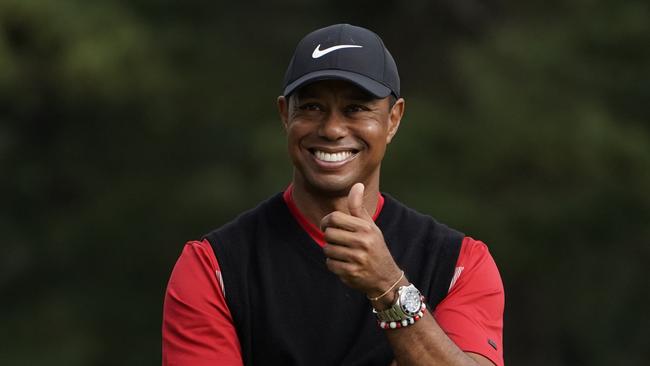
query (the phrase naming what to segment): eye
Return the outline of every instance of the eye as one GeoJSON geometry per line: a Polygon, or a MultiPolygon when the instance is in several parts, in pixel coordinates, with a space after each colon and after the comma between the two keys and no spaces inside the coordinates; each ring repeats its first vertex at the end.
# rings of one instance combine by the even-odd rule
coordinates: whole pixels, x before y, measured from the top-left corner
{"type": "Polygon", "coordinates": [[[323,109],[321,105],[317,103],[309,102],[311,103],[305,103],[299,106],[299,109],[303,111],[320,111],[323,109]]]}
{"type": "Polygon", "coordinates": [[[345,107],[345,113],[354,113],[367,111],[371,110],[366,106],[361,104],[352,104],[345,107]]]}

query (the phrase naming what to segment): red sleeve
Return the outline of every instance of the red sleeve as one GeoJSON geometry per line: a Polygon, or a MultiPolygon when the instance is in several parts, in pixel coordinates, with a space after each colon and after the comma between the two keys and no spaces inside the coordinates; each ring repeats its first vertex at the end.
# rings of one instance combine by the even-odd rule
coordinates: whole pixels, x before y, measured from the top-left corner
{"type": "Polygon", "coordinates": [[[504,289],[498,269],[485,244],[466,236],[463,241],[455,272],[448,295],[435,309],[434,316],[439,325],[461,350],[480,354],[488,358],[497,366],[503,366],[503,346],[502,341],[504,301],[504,289]]]}
{"type": "Polygon", "coordinates": [[[224,298],[219,267],[210,244],[206,240],[187,242],[171,274],[164,300],[162,338],[163,366],[204,366],[213,365],[236,366],[242,365],[241,349],[231,315],[224,298]]]}

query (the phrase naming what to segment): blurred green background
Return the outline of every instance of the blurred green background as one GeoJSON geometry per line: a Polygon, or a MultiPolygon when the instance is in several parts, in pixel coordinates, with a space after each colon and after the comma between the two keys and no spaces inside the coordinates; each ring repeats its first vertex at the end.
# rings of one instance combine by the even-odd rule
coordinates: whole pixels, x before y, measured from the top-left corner
{"type": "Polygon", "coordinates": [[[274,102],[294,46],[305,33],[325,25],[347,21],[379,32],[398,62],[407,106],[406,116],[384,162],[382,188],[406,203],[486,242],[499,266],[506,289],[505,356],[508,365],[647,365],[650,360],[650,271],[650,7],[647,1],[496,1],[319,1],[241,2],[140,0],[113,1],[0,0],[0,365],[160,365],[161,310],[166,281],[184,242],[198,237],[286,186],[292,172],[274,102]]]}

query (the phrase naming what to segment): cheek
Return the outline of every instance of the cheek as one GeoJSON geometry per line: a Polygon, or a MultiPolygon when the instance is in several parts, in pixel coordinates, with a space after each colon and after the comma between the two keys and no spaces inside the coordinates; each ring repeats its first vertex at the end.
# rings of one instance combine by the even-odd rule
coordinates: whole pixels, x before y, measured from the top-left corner
{"type": "Polygon", "coordinates": [[[309,132],[305,125],[298,123],[295,122],[288,124],[286,129],[288,146],[290,150],[295,150],[300,148],[300,142],[309,132]]]}
{"type": "MultiPolygon", "coordinates": [[[[370,123],[365,123],[359,127],[358,131],[359,135],[365,140],[367,144],[371,145],[375,145],[379,144],[381,145],[386,143],[387,135],[387,131],[384,125],[378,122],[374,122],[370,123]]],[[[371,146],[376,148],[378,146],[371,146]]]]}
{"type": "Polygon", "coordinates": [[[294,122],[287,124],[286,130],[287,134],[287,138],[290,140],[294,140],[298,138],[302,133],[300,124],[294,122]]]}

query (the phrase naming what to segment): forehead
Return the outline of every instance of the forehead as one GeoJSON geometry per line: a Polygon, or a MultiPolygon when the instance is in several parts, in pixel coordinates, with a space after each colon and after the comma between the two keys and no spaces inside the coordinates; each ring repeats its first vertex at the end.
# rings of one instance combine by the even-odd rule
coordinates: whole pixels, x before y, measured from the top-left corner
{"type": "Polygon", "coordinates": [[[295,92],[295,94],[299,99],[306,98],[315,98],[324,97],[329,95],[333,95],[341,98],[368,101],[376,99],[376,98],[364,90],[352,83],[342,80],[321,80],[305,85],[295,92]]]}

